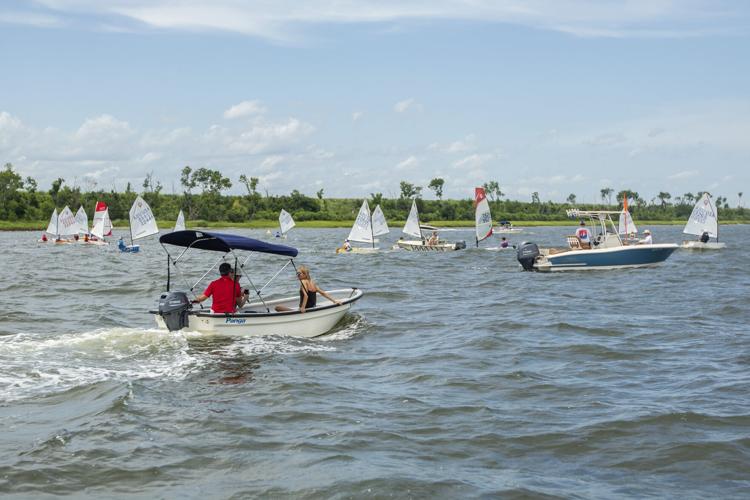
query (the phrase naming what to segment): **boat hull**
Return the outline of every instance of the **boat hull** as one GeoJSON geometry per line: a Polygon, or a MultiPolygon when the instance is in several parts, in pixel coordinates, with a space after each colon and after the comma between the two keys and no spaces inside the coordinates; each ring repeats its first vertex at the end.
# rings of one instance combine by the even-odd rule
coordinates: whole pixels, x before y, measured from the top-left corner
{"type": "MultiPolygon", "coordinates": [[[[343,317],[357,300],[362,297],[363,291],[356,289],[329,290],[328,294],[343,303],[338,306],[319,295],[318,306],[303,313],[298,310],[299,297],[290,297],[268,301],[264,304],[259,302],[250,303],[234,314],[216,314],[203,310],[194,310],[189,312],[189,326],[186,330],[203,334],[225,336],[252,337],[275,335],[308,338],[316,337],[328,333],[343,317]],[[275,306],[282,306],[293,309],[289,311],[275,312],[275,306]]],[[[158,328],[166,328],[163,318],[153,311],[158,328]]]]}
{"type": "Polygon", "coordinates": [[[460,246],[458,243],[441,243],[433,245],[429,245],[422,241],[418,240],[399,240],[397,243],[398,248],[409,251],[428,252],[444,252],[453,251],[465,248],[465,244],[460,246]]]}
{"type": "Polygon", "coordinates": [[[340,247],[336,249],[336,254],[369,254],[378,253],[381,249],[377,247],[373,248],[369,247],[353,247],[349,250],[344,250],[346,249],[340,247]]]}
{"type": "Polygon", "coordinates": [[[681,248],[689,250],[718,250],[722,249],[726,247],[726,243],[722,242],[710,242],[704,243],[700,241],[686,241],[682,243],[681,248]]]}
{"type": "Polygon", "coordinates": [[[653,245],[637,245],[598,249],[574,250],[553,254],[544,254],[534,263],[534,268],[539,271],[599,270],[632,268],[653,266],[665,261],[678,247],[676,244],[655,244],[653,245]]]}

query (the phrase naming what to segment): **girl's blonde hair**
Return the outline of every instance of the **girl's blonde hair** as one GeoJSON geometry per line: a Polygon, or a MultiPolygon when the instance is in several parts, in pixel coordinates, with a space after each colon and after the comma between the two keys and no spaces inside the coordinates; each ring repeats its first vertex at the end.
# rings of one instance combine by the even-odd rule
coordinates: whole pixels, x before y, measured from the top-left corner
{"type": "Polygon", "coordinates": [[[305,276],[309,278],[309,268],[306,266],[302,265],[297,268],[297,273],[301,273],[305,276]]]}

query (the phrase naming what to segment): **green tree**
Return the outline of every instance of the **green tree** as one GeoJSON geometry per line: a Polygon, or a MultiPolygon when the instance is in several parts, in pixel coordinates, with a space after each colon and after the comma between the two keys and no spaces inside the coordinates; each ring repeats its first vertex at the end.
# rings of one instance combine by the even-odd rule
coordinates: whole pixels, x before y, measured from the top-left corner
{"type": "Polygon", "coordinates": [[[602,201],[606,200],[608,205],[612,205],[611,200],[612,194],[614,194],[614,189],[610,188],[611,187],[601,188],[600,193],[602,201]]]}
{"type": "Polygon", "coordinates": [[[539,193],[535,191],[535,192],[532,193],[531,197],[532,201],[531,203],[535,205],[537,205],[541,204],[539,193]]]}
{"type": "Polygon", "coordinates": [[[487,195],[492,202],[499,200],[505,194],[501,190],[498,182],[493,180],[483,184],[483,187],[487,195]]]}
{"type": "Polygon", "coordinates": [[[440,200],[442,200],[444,183],[444,179],[440,178],[433,178],[428,185],[428,188],[434,191],[436,197],[440,200]]]}
{"type": "Polygon", "coordinates": [[[239,180],[245,187],[247,191],[248,209],[247,208],[248,217],[252,218],[261,207],[261,196],[257,190],[259,178],[253,177],[248,178],[245,174],[239,176],[239,180]]]}
{"type": "Polygon", "coordinates": [[[641,200],[639,194],[636,192],[628,189],[618,192],[617,197],[618,202],[622,202],[626,197],[629,202],[633,202],[637,203],[641,200]]]}
{"type": "Polygon", "coordinates": [[[382,203],[383,198],[383,194],[381,193],[371,193],[370,195],[372,202],[372,206],[376,206],[382,203]]]}
{"type": "Polygon", "coordinates": [[[738,208],[742,208],[742,200],[743,192],[738,192],[738,208]]]}
{"type": "Polygon", "coordinates": [[[25,180],[25,184],[26,190],[30,193],[36,193],[38,186],[38,185],[37,181],[33,178],[29,176],[27,176],[25,180]]]}
{"type": "Polygon", "coordinates": [[[576,198],[577,198],[575,194],[571,193],[567,198],[567,203],[571,205],[575,205],[576,203],[576,198]]]}
{"type": "Polygon", "coordinates": [[[419,198],[421,194],[422,188],[406,181],[400,181],[400,198],[402,199],[419,198]]]}
{"type": "Polygon", "coordinates": [[[656,197],[660,200],[661,206],[662,208],[666,208],[668,202],[671,198],[671,194],[667,192],[659,192],[658,196],[656,197]]]}
{"type": "MultiPolygon", "coordinates": [[[[58,194],[61,188],[63,183],[65,182],[64,178],[58,178],[52,182],[51,187],[49,193],[52,198],[56,206],[57,200],[58,194]]],[[[8,166],[6,163],[6,168],[8,166]]]]}
{"type": "Polygon", "coordinates": [[[6,163],[4,169],[0,174],[0,214],[3,219],[15,219],[21,217],[24,211],[23,205],[19,203],[21,199],[19,190],[23,189],[23,182],[21,176],[15,172],[11,163],[6,163]]]}

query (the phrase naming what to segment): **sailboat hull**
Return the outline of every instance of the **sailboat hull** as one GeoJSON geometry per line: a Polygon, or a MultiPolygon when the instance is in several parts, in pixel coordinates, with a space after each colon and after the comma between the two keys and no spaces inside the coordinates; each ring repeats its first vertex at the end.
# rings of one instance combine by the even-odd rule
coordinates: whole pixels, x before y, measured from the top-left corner
{"type": "Polygon", "coordinates": [[[350,250],[345,250],[342,246],[336,249],[336,254],[372,254],[380,252],[380,248],[376,247],[375,248],[367,247],[351,247],[350,250]]]}
{"type": "Polygon", "coordinates": [[[682,249],[693,250],[718,250],[722,249],[726,247],[726,243],[722,242],[709,242],[705,243],[698,241],[684,241],[681,246],[682,249]]]}
{"type": "Polygon", "coordinates": [[[398,240],[397,244],[399,248],[407,251],[430,252],[444,252],[453,251],[465,248],[465,244],[453,243],[441,243],[430,245],[423,241],[419,240],[398,240]]]}

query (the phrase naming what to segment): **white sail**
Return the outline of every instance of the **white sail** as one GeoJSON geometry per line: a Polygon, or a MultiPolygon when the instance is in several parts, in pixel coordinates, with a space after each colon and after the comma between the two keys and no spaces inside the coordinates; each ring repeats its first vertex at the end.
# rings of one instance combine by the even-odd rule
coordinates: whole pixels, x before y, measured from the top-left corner
{"type": "Polygon", "coordinates": [[[477,242],[482,241],[492,235],[492,222],[489,204],[483,188],[475,188],[475,226],[477,242]]]}
{"type": "Polygon", "coordinates": [[[620,214],[618,224],[618,233],[622,235],[634,234],[638,232],[638,230],[635,224],[629,211],[623,210],[620,214]]]}
{"type": "Polygon", "coordinates": [[[88,225],[88,217],[83,206],[80,206],[76,214],[75,215],[75,219],[78,225],[78,232],[86,234],[89,230],[88,225]]]}
{"type": "Polygon", "coordinates": [[[101,239],[105,236],[111,235],[112,225],[108,213],[108,208],[105,202],[98,201],[95,207],[95,211],[93,220],[91,233],[101,239]]]}
{"type": "Polygon", "coordinates": [[[388,234],[389,230],[386,219],[380,205],[377,205],[374,211],[373,211],[371,219],[372,223],[372,232],[373,236],[378,236],[388,234]]]}
{"type": "Polygon", "coordinates": [[[295,227],[295,223],[290,213],[282,209],[279,216],[279,223],[281,234],[285,234],[294,227],[295,227]]]}
{"type": "Polygon", "coordinates": [[[184,214],[182,210],[180,210],[177,219],[174,229],[174,231],[182,231],[186,229],[185,223],[184,214]]]}
{"type": "Polygon", "coordinates": [[[132,240],[134,241],[158,233],[158,229],[155,218],[148,204],[139,195],[135,201],[129,212],[132,240]]]}
{"type": "Polygon", "coordinates": [[[417,206],[415,201],[413,201],[412,206],[405,225],[402,231],[407,234],[421,239],[422,235],[419,223],[419,216],[417,206]]]}
{"type": "Polygon", "coordinates": [[[352,241],[367,243],[373,243],[373,238],[371,226],[371,219],[369,206],[366,200],[364,200],[356,219],[349,234],[348,239],[352,241]]]}
{"type": "Polygon", "coordinates": [[[51,216],[46,232],[49,234],[56,236],[58,235],[58,213],[55,207],[51,216]]]}
{"type": "Polygon", "coordinates": [[[78,234],[79,230],[79,226],[74,215],[68,206],[65,206],[58,216],[58,234],[61,236],[68,236],[78,234]]]}
{"type": "Polygon", "coordinates": [[[708,193],[704,193],[702,197],[697,202],[683,231],[683,233],[701,236],[704,232],[708,232],[710,237],[718,237],[718,218],[716,206],[708,193]]]}

